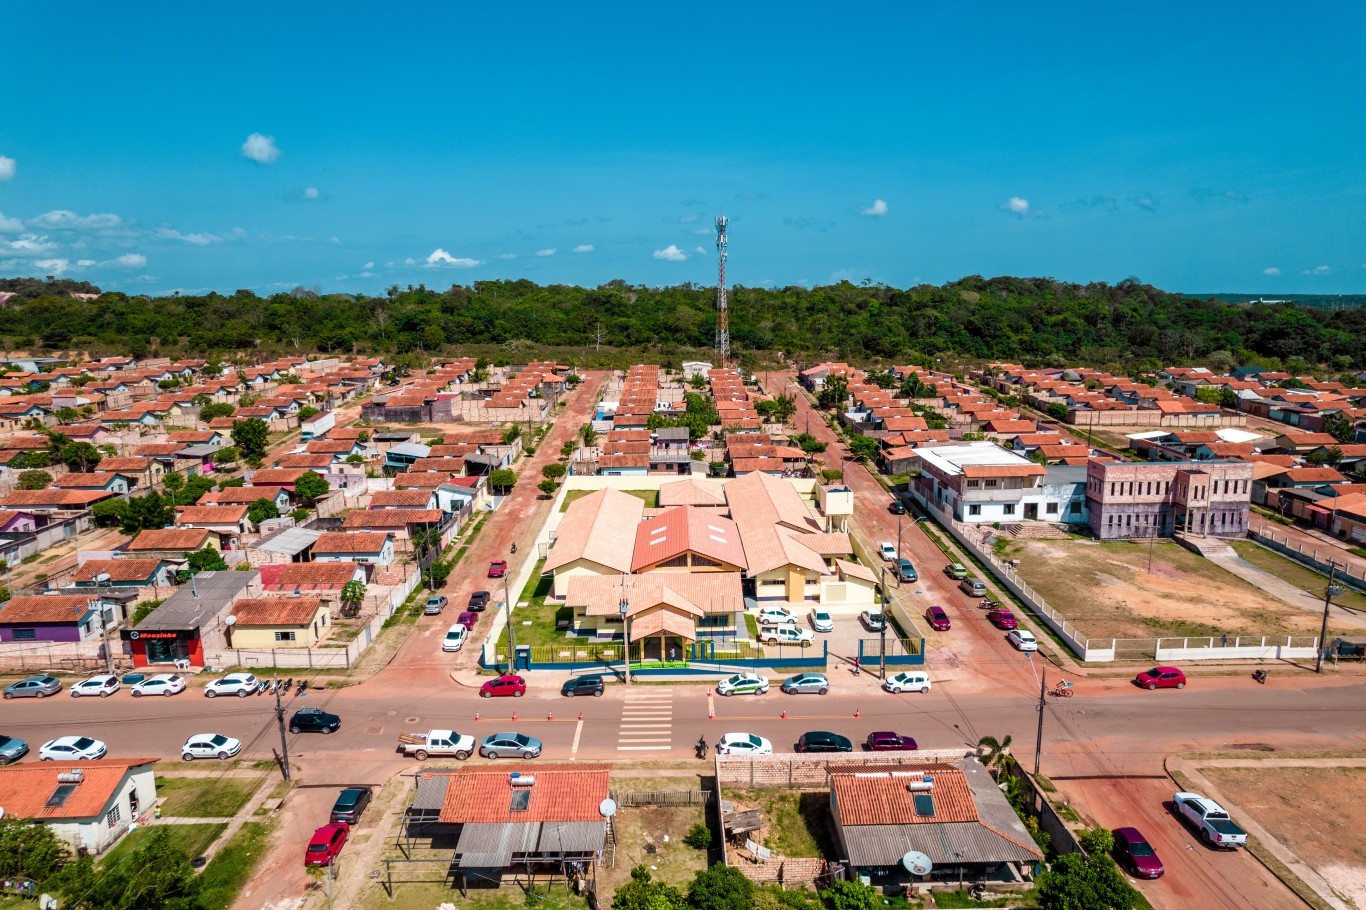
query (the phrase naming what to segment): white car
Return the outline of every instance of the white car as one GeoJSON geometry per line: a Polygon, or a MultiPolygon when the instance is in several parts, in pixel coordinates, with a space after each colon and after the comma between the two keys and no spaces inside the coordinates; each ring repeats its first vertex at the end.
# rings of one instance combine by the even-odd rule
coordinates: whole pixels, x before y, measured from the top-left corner
{"type": "Polygon", "coordinates": [[[758,635],[758,639],[761,643],[794,644],[804,647],[812,643],[814,636],[812,630],[795,626],[780,625],[761,626],[758,635]]]}
{"type": "Polygon", "coordinates": [[[214,758],[225,760],[240,753],[242,745],[240,740],[214,733],[192,735],[182,747],[182,759],[187,762],[203,758],[214,758]]]}
{"type": "Polygon", "coordinates": [[[724,696],[750,693],[761,695],[769,690],[769,681],[766,676],[750,673],[740,673],[723,679],[716,685],[716,694],[724,696]]]}
{"type": "Polygon", "coordinates": [[[156,695],[169,696],[185,691],[186,683],[183,677],[177,674],[157,674],[134,685],[131,690],[132,697],[141,697],[145,695],[156,695]]]}
{"type": "Polygon", "coordinates": [[[771,742],[767,739],[758,735],[740,732],[734,732],[723,735],[716,745],[717,754],[738,754],[761,755],[772,754],[773,750],[771,742]]]}
{"type": "Polygon", "coordinates": [[[443,652],[456,652],[461,650],[468,634],[468,628],[462,623],[455,623],[450,627],[443,640],[442,647],[443,652]]]}
{"type": "Polygon", "coordinates": [[[44,743],[39,751],[39,759],[43,761],[84,760],[96,760],[101,758],[107,753],[107,746],[102,742],[88,737],[78,736],[62,736],[44,743]]]}
{"type": "Polygon", "coordinates": [[[887,678],[883,684],[885,690],[892,693],[913,692],[929,693],[933,685],[927,673],[921,671],[905,671],[887,678]]]}
{"type": "Polygon", "coordinates": [[[896,546],[890,542],[883,542],[879,544],[879,554],[884,561],[894,562],[898,559],[896,546]]]}
{"type": "Polygon", "coordinates": [[[213,698],[219,695],[235,695],[239,697],[246,697],[257,693],[261,687],[261,682],[251,673],[233,673],[219,679],[214,680],[207,684],[204,691],[206,697],[213,698]]]}
{"type": "Polygon", "coordinates": [[[79,697],[92,696],[106,697],[119,690],[121,685],[119,677],[111,675],[98,675],[82,681],[71,686],[69,691],[73,698],[79,697]]]}
{"type": "Polygon", "coordinates": [[[1038,651],[1038,645],[1037,640],[1033,633],[1028,630],[1016,628],[1010,631],[1006,637],[1009,642],[1018,650],[1023,651],[1038,651]]]}
{"type": "Polygon", "coordinates": [[[797,624],[796,616],[787,609],[780,607],[766,607],[761,609],[758,615],[758,622],[760,625],[769,624],[797,624]]]}
{"type": "Polygon", "coordinates": [[[810,614],[811,623],[814,629],[818,632],[832,632],[834,627],[833,619],[829,612],[824,609],[813,609],[810,614]]]}

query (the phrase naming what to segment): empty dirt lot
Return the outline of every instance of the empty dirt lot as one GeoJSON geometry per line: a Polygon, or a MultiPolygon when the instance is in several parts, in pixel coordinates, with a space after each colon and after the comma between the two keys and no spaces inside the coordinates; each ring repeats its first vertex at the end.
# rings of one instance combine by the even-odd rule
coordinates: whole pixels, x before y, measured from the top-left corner
{"type": "Polygon", "coordinates": [[[1149,568],[1149,542],[1098,542],[1079,539],[1012,541],[1004,556],[1020,560],[1019,571],[1026,581],[1080,630],[1092,638],[1122,638],[1252,636],[1317,636],[1322,615],[1300,610],[1274,598],[1205,559],[1170,542],[1159,541],[1151,544],[1151,572],[1149,568]]]}

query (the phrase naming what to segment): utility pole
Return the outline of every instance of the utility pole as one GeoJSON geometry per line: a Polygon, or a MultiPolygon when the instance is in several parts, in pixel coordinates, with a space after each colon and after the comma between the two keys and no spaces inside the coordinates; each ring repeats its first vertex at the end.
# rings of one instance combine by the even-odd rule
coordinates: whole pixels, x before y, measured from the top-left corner
{"type": "Polygon", "coordinates": [[[282,768],[283,778],[286,782],[291,780],[291,773],[289,761],[284,711],[280,690],[276,689],[275,694],[276,704],[275,708],[281,741],[282,755],[282,768]]]}
{"type": "Polygon", "coordinates": [[[879,677],[881,681],[886,681],[886,632],[888,624],[888,609],[890,601],[885,582],[886,566],[884,561],[881,570],[881,578],[882,620],[880,628],[879,677]]]}
{"type": "Polygon", "coordinates": [[[512,608],[510,596],[510,585],[506,570],[503,577],[505,592],[505,618],[507,626],[509,645],[509,674],[515,669],[516,646],[515,633],[512,620],[512,608]]]}
{"type": "Polygon", "coordinates": [[[1037,706],[1038,718],[1038,724],[1036,738],[1036,746],[1034,766],[1034,775],[1040,774],[1042,746],[1044,714],[1046,706],[1046,667],[1041,667],[1040,676],[1040,688],[1039,701],[1037,706]]]}
{"type": "Polygon", "coordinates": [[[1330,573],[1325,591],[1323,617],[1318,649],[1315,672],[1322,673],[1325,653],[1327,649],[1327,641],[1329,614],[1332,598],[1343,591],[1341,587],[1334,585],[1335,571],[1339,564],[1336,561],[1329,559],[1330,573]]]}

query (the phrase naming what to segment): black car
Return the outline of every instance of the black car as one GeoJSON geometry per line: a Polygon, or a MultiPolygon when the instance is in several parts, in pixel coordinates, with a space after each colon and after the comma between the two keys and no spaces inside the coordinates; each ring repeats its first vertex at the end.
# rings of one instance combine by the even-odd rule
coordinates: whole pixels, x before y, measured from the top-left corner
{"type": "Polygon", "coordinates": [[[888,509],[891,514],[901,515],[906,513],[906,508],[903,502],[899,499],[894,499],[889,505],[888,509]]]}
{"type": "Polygon", "coordinates": [[[329,734],[340,728],[341,719],[338,715],[329,713],[317,708],[304,708],[295,712],[290,721],[289,729],[291,733],[314,732],[329,734]]]}
{"type": "Polygon", "coordinates": [[[830,732],[820,731],[815,731],[803,734],[796,743],[796,751],[801,753],[818,752],[853,752],[852,742],[844,736],[830,732]]]}
{"type": "Polygon", "coordinates": [[[373,796],[372,788],[364,786],[346,788],[341,791],[331,811],[330,823],[345,823],[349,825],[355,825],[363,811],[367,807],[373,796]]]}
{"type": "Polygon", "coordinates": [[[490,592],[486,591],[476,591],[471,594],[467,609],[476,612],[483,612],[486,608],[490,600],[490,592]]]}
{"type": "Polygon", "coordinates": [[[602,696],[604,692],[604,683],[601,675],[586,675],[568,679],[562,686],[561,695],[568,697],[573,697],[581,695],[592,695],[596,697],[602,696]]]}

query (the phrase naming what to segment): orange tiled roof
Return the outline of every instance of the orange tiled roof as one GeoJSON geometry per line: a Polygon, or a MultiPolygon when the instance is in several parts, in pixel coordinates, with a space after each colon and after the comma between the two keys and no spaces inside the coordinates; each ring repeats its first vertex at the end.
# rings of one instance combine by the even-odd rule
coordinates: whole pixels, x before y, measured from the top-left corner
{"type": "Polygon", "coordinates": [[[239,626],[262,625],[275,625],[304,626],[311,623],[321,602],[318,598],[293,597],[242,599],[235,602],[231,608],[239,626]]]}
{"type": "Polygon", "coordinates": [[[444,824],[579,822],[604,822],[598,808],[609,793],[609,766],[605,764],[578,763],[555,765],[539,764],[528,773],[534,772],[535,785],[525,788],[531,793],[525,810],[512,811],[510,807],[512,789],[508,771],[501,767],[466,766],[453,771],[439,819],[444,824]]]}
{"type": "Polygon", "coordinates": [[[73,581],[78,582],[94,582],[96,576],[105,573],[109,575],[111,582],[137,582],[144,581],[154,575],[162,564],[162,560],[155,558],[124,558],[126,559],[88,560],[77,569],[73,581]]]}
{"type": "Polygon", "coordinates": [[[156,762],[156,758],[106,758],[97,762],[71,761],[33,762],[0,770],[0,802],[9,817],[42,821],[54,819],[87,818],[102,813],[130,769],[156,762]],[[83,778],[62,805],[50,807],[46,804],[59,785],[58,774],[80,770],[83,778]]]}
{"type": "Polygon", "coordinates": [[[0,624],[31,623],[58,623],[79,621],[91,608],[91,599],[85,595],[22,595],[13,597],[0,611],[0,624]]]}

